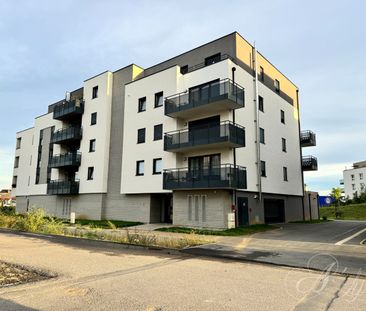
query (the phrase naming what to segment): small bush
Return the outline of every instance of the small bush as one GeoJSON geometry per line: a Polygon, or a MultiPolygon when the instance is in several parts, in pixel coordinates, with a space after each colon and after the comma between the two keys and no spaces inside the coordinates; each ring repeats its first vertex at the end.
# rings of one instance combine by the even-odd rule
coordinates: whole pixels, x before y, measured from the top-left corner
{"type": "Polygon", "coordinates": [[[327,216],[322,216],[322,220],[325,221],[327,221],[327,216]]]}
{"type": "Polygon", "coordinates": [[[35,232],[40,230],[47,220],[45,220],[45,213],[43,209],[37,208],[33,208],[28,212],[27,212],[21,217],[17,223],[17,227],[19,230],[26,231],[35,232]]]}
{"type": "Polygon", "coordinates": [[[117,229],[117,226],[113,223],[111,221],[107,220],[107,222],[108,228],[113,230],[117,229]]]}
{"type": "Polygon", "coordinates": [[[4,206],[0,208],[0,214],[7,215],[15,215],[16,213],[15,207],[11,206],[4,206]]]}

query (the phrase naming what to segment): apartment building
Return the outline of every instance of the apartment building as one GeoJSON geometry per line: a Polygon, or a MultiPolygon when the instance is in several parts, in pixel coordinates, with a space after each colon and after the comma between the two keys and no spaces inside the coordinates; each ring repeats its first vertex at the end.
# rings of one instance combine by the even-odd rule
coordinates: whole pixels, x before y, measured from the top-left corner
{"type": "Polygon", "coordinates": [[[366,176],[366,161],[357,162],[353,163],[353,167],[350,169],[345,169],[343,172],[343,180],[341,180],[341,185],[344,185],[344,197],[347,198],[352,199],[356,196],[359,196],[362,192],[366,191],[366,186],[365,188],[366,182],[365,180],[366,176]]]}
{"type": "Polygon", "coordinates": [[[146,69],[133,64],[114,72],[106,71],[85,81],[81,88],[67,94],[65,99],[50,105],[46,114],[36,118],[34,127],[17,133],[13,189],[17,197],[17,210],[22,213],[34,205],[43,208],[52,215],[67,218],[72,211],[80,218],[133,220],[146,223],[171,222],[176,225],[213,228],[227,228],[233,220],[236,226],[260,223],[284,222],[305,219],[303,171],[317,170],[317,158],[310,156],[302,157],[302,147],[315,146],[315,133],[300,130],[299,89],[238,33],[235,32],[146,69]]]}

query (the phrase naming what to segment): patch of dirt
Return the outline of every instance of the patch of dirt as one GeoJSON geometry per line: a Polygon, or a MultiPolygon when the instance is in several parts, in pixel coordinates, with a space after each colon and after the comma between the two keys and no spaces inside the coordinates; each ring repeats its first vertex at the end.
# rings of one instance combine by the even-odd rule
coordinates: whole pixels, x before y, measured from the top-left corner
{"type": "Polygon", "coordinates": [[[55,277],[55,275],[50,275],[46,273],[34,270],[27,267],[0,261],[0,288],[10,286],[15,285],[43,280],[50,278],[55,277]]]}

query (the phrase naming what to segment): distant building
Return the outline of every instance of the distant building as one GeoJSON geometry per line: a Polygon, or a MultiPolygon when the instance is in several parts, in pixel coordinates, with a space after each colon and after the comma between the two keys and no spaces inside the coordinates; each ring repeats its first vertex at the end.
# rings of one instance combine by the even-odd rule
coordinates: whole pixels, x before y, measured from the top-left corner
{"type": "Polygon", "coordinates": [[[343,172],[343,180],[341,181],[341,185],[343,181],[344,187],[344,192],[346,199],[348,196],[351,200],[356,194],[360,195],[361,192],[365,191],[365,186],[366,180],[365,182],[366,174],[366,161],[363,161],[359,162],[353,163],[353,168],[349,169],[345,169],[343,172]]]}

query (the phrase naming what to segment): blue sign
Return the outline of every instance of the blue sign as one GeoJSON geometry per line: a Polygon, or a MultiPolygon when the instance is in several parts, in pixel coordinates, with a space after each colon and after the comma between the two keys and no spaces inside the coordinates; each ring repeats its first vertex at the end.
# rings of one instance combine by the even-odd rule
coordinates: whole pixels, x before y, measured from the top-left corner
{"type": "Polygon", "coordinates": [[[334,202],[335,202],[335,199],[330,196],[319,196],[318,200],[319,206],[328,206],[334,202]]]}

